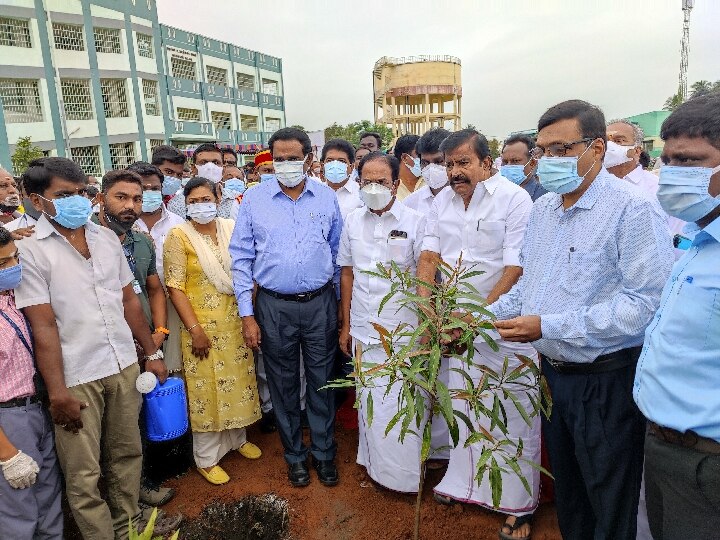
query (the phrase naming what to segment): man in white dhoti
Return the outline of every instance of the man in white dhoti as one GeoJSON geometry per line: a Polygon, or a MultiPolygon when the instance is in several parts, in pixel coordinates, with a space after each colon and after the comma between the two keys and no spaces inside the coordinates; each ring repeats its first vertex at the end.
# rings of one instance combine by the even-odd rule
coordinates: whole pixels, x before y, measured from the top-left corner
{"type": "MultiPolygon", "coordinates": [[[[487,138],[473,130],[467,129],[451,134],[439,147],[444,153],[451,189],[446,189],[437,194],[427,220],[426,234],[418,267],[418,278],[430,282],[434,278],[440,259],[454,267],[462,254],[463,265],[485,272],[469,280],[490,303],[509,290],[522,274],[519,257],[532,202],[527,192],[493,170],[487,138]]],[[[446,504],[456,501],[477,504],[493,509],[492,495],[487,475],[479,486],[475,478],[477,464],[482,452],[482,443],[464,446],[469,430],[460,422],[460,444],[450,452],[450,461],[445,477],[435,489],[435,499],[446,504]]],[[[539,474],[528,464],[521,462],[520,467],[531,488],[531,493],[527,492],[519,478],[512,472],[504,473],[502,496],[498,510],[509,515],[501,532],[502,538],[528,538],[530,533],[530,518],[538,502],[539,474]]],[[[480,336],[475,342],[476,355],[472,361],[500,372],[507,356],[511,370],[520,365],[515,353],[537,359],[537,354],[530,345],[502,341],[496,332],[490,334],[501,348],[495,353],[480,336]]],[[[540,417],[535,417],[529,426],[522,418],[511,401],[506,399],[508,438],[516,442],[523,439],[523,459],[540,462],[540,417]]],[[[461,363],[460,359],[451,359],[451,368],[465,368],[477,383],[481,376],[480,370],[461,363]]],[[[464,388],[463,375],[451,370],[449,388],[464,388]]],[[[472,418],[470,407],[465,400],[455,400],[453,406],[472,418]]],[[[501,438],[506,437],[498,429],[490,430],[490,420],[481,426],[501,438]]],[[[530,401],[524,396],[516,396],[527,410],[531,409],[530,401]]]]}
{"type": "MultiPolygon", "coordinates": [[[[376,323],[392,331],[402,322],[414,327],[418,320],[410,309],[399,309],[398,296],[388,302],[378,314],[381,301],[390,292],[391,282],[363,272],[376,271],[378,263],[388,266],[394,261],[401,269],[414,273],[420,253],[426,220],[421,214],[403,205],[396,197],[399,181],[400,162],[391,155],[375,152],[365,157],[359,164],[360,196],[365,205],[349,213],[342,233],[337,263],[341,268],[341,305],[343,322],[340,334],[340,347],[346,355],[356,354],[356,359],[364,363],[381,364],[387,360],[387,356],[372,325],[376,323]]],[[[402,492],[416,492],[419,484],[421,439],[413,434],[406,435],[403,443],[399,441],[400,423],[385,436],[385,431],[389,422],[398,411],[398,398],[402,385],[396,383],[386,397],[386,381],[379,378],[373,382],[374,387],[360,389],[358,464],[365,466],[369,475],[374,481],[391,490],[402,492]],[[369,423],[366,401],[368,391],[373,395],[373,421],[369,423]]]]}

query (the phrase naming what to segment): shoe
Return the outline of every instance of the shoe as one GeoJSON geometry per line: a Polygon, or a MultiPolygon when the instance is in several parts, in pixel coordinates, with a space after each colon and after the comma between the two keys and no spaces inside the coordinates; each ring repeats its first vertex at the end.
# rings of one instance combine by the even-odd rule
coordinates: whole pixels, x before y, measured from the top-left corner
{"type": "Polygon", "coordinates": [[[297,487],[304,487],[310,484],[310,477],[306,462],[296,462],[298,463],[289,464],[288,469],[288,478],[292,486],[297,487]]]}
{"type": "Polygon", "coordinates": [[[146,484],[142,484],[140,489],[139,498],[139,502],[150,507],[159,507],[169,502],[175,496],[175,490],[171,488],[167,488],[159,486],[150,486],[146,484]]]}
{"type": "Polygon", "coordinates": [[[319,481],[324,485],[329,487],[337,485],[339,481],[339,476],[334,460],[319,460],[313,457],[313,465],[317,472],[319,481]]]}
{"type": "Polygon", "coordinates": [[[271,410],[267,413],[262,413],[262,417],[260,421],[260,431],[266,434],[273,433],[277,431],[276,419],[273,410],[271,410]]]}
{"type": "Polygon", "coordinates": [[[203,468],[197,467],[198,472],[210,483],[216,485],[221,485],[229,482],[230,478],[224,470],[220,466],[216,465],[206,472],[203,468]]]}
{"type": "Polygon", "coordinates": [[[455,504],[456,502],[455,500],[449,497],[439,494],[436,492],[433,493],[433,498],[434,498],[436,502],[441,503],[439,504],[450,506],[455,504]]]}
{"type": "Polygon", "coordinates": [[[262,456],[262,452],[259,447],[252,443],[246,441],[239,449],[238,447],[238,452],[244,457],[248,459],[258,459],[262,456]]]}
{"type": "MultiPolygon", "coordinates": [[[[157,510],[157,515],[154,522],[152,538],[160,537],[161,538],[168,537],[177,531],[183,519],[182,514],[167,515],[161,510],[157,510]]],[[[139,519],[134,526],[138,532],[142,533],[145,529],[152,518],[152,514],[155,509],[144,509],[139,519]]]]}

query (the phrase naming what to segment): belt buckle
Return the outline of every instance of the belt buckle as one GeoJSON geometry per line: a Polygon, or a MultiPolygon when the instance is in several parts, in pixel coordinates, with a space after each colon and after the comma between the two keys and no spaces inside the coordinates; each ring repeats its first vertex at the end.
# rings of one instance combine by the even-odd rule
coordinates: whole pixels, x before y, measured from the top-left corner
{"type": "Polygon", "coordinates": [[[547,357],[546,356],[547,360],[554,369],[559,372],[562,370],[562,364],[561,362],[551,358],[547,357]]]}
{"type": "Polygon", "coordinates": [[[298,300],[303,300],[310,294],[308,293],[300,293],[302,294],[297,294],[296,296],[298,300]]]}

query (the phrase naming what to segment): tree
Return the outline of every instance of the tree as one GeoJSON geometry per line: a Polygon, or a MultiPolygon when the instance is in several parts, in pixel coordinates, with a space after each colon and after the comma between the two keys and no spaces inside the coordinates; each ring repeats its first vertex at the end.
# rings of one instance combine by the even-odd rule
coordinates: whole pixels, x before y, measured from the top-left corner
{"type": "Polygon", "coordinates": [[[713,84],[709,81],[705,80],[701,80],[692,84],[691,86],[690,99],[694,98],[709,94],[713,91],[713,84]]]}
{"type": "Polygon", "coordinates": [[[294,128],[307,132],[306,128],[304,126],[300,125],[293,125],[288,127],[294,128]]]}
{"type": "Polygon", "coordinates": [[[394,137],[391,129],[384,125],[380,124],[374,124],[367,120],[350,123],[346,127],[335,122],[324,130],[325,134],[325,141],[335,138],[341,138],[347,140],[356,147],[360,144],[360,134],[363,132],[375,132],[381,135],[382,141],[382,146],[387,147],[392,141],[394,137]]]}
{"type": "Polygon", "coordinates": [[[666,100],[662,110],[673,111],[683,103],[682,97],[679,91],[676,94],[670,97],[666,100]]]}
{"type": "Polygon", "coordinates": [[[493,138],[488,141],[490,150],[491,156],[493,160],[500,156],[501,152],[502,144],[498,139],[493,138]]]}
{"type": "Polygon", "coordinates": [[[36,146],[32,145],[31,136],[19,138],[17,144],[16,142],[15,150],[11,158],[12,166],[15,174],[18,175],[22,174],[28,167],[30,162],[36,159],[44,156],[43,150],[36,146]]]}
{"type": "Polygon", "coordinates": [[[465,127],[464,129],[471,129],[477,131],[479,131],[475,125],[471,123],[468,123],[465,127]]]}

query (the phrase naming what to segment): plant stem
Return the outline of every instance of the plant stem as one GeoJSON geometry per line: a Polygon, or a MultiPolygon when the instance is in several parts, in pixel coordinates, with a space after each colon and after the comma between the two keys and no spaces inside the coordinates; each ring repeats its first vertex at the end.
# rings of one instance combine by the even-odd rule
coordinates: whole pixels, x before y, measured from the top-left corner
{"type": "Polygon", "coordinates": [[[415,508],[415,519],[414,536],[414,540],[420,540],[420,520],[421,514],[420,512],[424,485],[426,466],[426,461],[422,460],[420,466],[420,476],[415,508]]]}

